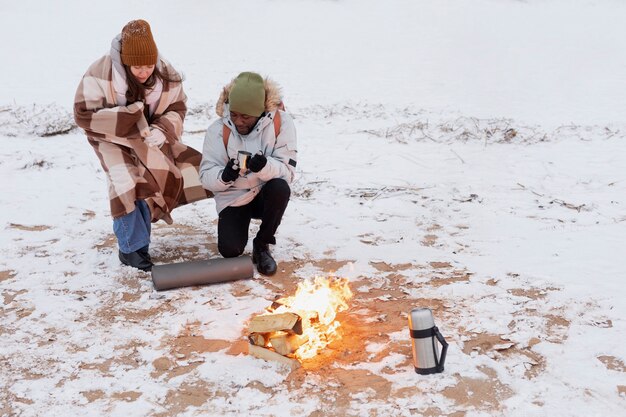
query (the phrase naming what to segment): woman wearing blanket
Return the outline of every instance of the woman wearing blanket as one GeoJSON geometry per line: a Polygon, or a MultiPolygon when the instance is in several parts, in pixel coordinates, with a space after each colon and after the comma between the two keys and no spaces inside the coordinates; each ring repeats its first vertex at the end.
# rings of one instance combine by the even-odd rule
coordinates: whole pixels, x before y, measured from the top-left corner
{"type": "Polygon", "coordinates": [[[158,53],[149,24],[143,20],[134,20],[125,25],[121,33],[113,39],[109,53],[92,64],[83,78],[77,90],[74,105],[74,114],[77,125],[85,130],[89,142],[96,153],[107,176],[109,197],[114,231],[118,241],[120,262],[145,271],[150,271],[153,265],[149,253],[151,223],[160,220],[172,223],[170,213],[175,207],[212,196],[199,183],[198,169],[202,154],[181,143],[186,106],[186,97],[182,87],[182,77],[158,53]]]}

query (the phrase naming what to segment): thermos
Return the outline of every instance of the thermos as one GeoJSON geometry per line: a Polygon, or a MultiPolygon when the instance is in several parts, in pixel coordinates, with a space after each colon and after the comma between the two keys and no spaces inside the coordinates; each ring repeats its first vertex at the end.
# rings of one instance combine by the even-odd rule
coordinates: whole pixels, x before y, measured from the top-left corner
{"type": "Polygon", "coordinates": [[[443,372],[444,368],[444,364],[448,347],[448,344],[435,325],[431,309],[426,308],[414,308],[410,313],[408,318],[410,334],[412,341],[413,359],[415,370],[419,375],[424,375],[443,372]],[[439,356],[439,348],[436,339],[442,346],[441,356],[439,356]]]}
{"type": "Polygon", "coordinates": [[[231,258],[220,258],[161,265],[154,265],[152,269],[152,280],[156,290],[165,290],[189,286],[212,284],[238,280],[252,278],[254,272],[253,265],[250,255],[231,258]]]}

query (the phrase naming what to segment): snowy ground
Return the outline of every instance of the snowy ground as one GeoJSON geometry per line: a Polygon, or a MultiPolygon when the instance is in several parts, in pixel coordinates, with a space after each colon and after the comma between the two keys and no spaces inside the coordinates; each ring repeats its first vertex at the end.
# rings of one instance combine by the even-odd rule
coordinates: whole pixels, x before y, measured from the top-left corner
{"type": "MultiPolygon", "coordinates": [[[[20,35],[5,45],[16,64],[0,68],[0,175],[3,179],[0,196],[0,416],[196,416],[205,415],[322,416],[326,415],[577,416],[619,415],[626,406],[626,313],[623,257],[626,232],[626,148],[623,98],[624,64],[624,29],[616,25],[625,9],[619,2],[483,1],[397,2],[390,9],[373,2],[234,2],[236,9],[262,19],[281,16],[284,47],[291,61],[247,46],[244,31],[233,33],[236,54],[226,56],[218,36],[227,32],[228,3],[197,5],[190,2],[168,14],[160,2],[116,3],[91,21],[79,2],[70,1],[59,11],[45,1],[34,12],[29,2],[0,5],[0,36],[20,35]],[[200,150],[203,130],[214,118],[212,105],[221,84],[249,65],[272,75],[285,86],[288,107],[296,119],[299,136],[299,176],[273,252],[282,267],[277,276],[209,287],[155,293],[149,275],[118,264],[103,173],[82,133],[72,126],[71,102],[78,79],[126,20],[142,16],[150,20],[161,48],[186,73],[190,106],[184,140],[200,150]],[[277,297],[291,294],[299,280],[333,271],[350,279],[354,297],[350,309],[341,315],[343,338],[295,372],[245,355],[245,322],[277,297]],[[423,378],[413,372],[406,313],[416,306],[432,307],[437,323],[450,344],[445,373],[423,378]],[[59,62],[41,77],[31,77],[36,53],[18,53],[39,33],[43,34],[38,56],[59,62]],[[24,31],[19,22],[28,15],[41,31],[24,31]],[[311,36],[314,24],[326,16],[329,29],[311,36]],[[67,45],[67,51],[44,47],[54,39],[67,45]],[[470,53],[468,45],[481,45],[484,53],[470,53]],[[327,54],[306,45],[314,40],[327,54]],[[62,17],[73,17],[74,33],[62,17]],[[167,26],[168,19],[190,24],[167,26]],[[190,41],[176,48],[180,36],[190,41]]],[[[154,228],[152,252],[157,264],[217,257],[215,205],[209,199],[174,211],[174,226],[159,224],[154,228]]]]}
{"type": "MultiPolygon", "coordinates": [[[[2,281],[3,311],[2,344],[4,413],[22,415],[199,415],[203,413],[269,415],[367,414],[389,415],[438,414],[575,415],[616,414],[624,404],[624,313],[620,243],[625,232],[623,173],[598,167],[616,166],[626,147],[623,135],[613,135],[602,129],[567,128],[552,135],[496,121],[451,118],[373,106],[347,105],[334,108],[293,109],[300,129],[309,139],[301,142],[302,168],[275,252],[283,268],[278,277],[156,294],[147,275],[119,265],[103,193],[105,185],[96,160],[79,132],[53,137],[3,137],[0,174],[12,180],[5,184],[3,220],[2,281]],[[241,354],[246,320],[276,297],[292,293],[297,280],[334,271],[350,278],[355,296],[351,309],[342,316],[344,339],[296,373],[241,354]],[[430,306],[451,344],[446,372],[438,377],[418,377],[412,370],[405,314],[414,306],[430,306]],[[501,132],[520,132],[509,140],[501,132]],[[488,139],[485,129],[499,130],[488,139]]],[[[216,257],[214,203],[207,200],[176,211],[177,226],[159,225],[154,232],[153,255],[158,263],[216,257]]],[[[188,143],[200,146],[201,134],[187,135],[188,143]]]]}

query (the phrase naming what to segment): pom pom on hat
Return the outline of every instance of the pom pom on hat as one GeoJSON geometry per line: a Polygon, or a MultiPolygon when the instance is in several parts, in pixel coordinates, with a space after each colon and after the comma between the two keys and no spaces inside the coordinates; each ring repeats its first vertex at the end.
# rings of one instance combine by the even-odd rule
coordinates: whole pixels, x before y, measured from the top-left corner
{"type": "Polygon", "coordinates": [[[230,90],[229,95],[229,110],[255,117],[259,117],[265,110],[265,90],[264,81],[260,74],[252,72],[243,72],[236,77],[230,90]]]}
{"type": "Polygon", "coordinates": [[[152,35],[150,25],[144,20],[133,20],[126,24],[122,30],[121,49],[121,55],[122,63],[128,66],[135,66],[154,65],[157,63],[158,51],[152,35]]]}

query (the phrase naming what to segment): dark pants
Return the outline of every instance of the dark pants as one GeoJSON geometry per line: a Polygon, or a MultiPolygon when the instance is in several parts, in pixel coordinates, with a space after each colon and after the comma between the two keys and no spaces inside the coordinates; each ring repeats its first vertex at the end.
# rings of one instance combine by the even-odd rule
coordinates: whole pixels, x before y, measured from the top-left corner
{"type": "Polygon", "coordinates": [[[260,244],[275,244],[275,233],[281,221],[290,197],[290,187],[284,179],[273,179],[265,184],[257,196],[249,204],[238,207],[226,207],[219,213],[218,228],[218,250],[224,258],[236,257],[242,254],[248,241],[248,234],[251,218],[261,219],[261,224],[255,240],[260,244]]]}

